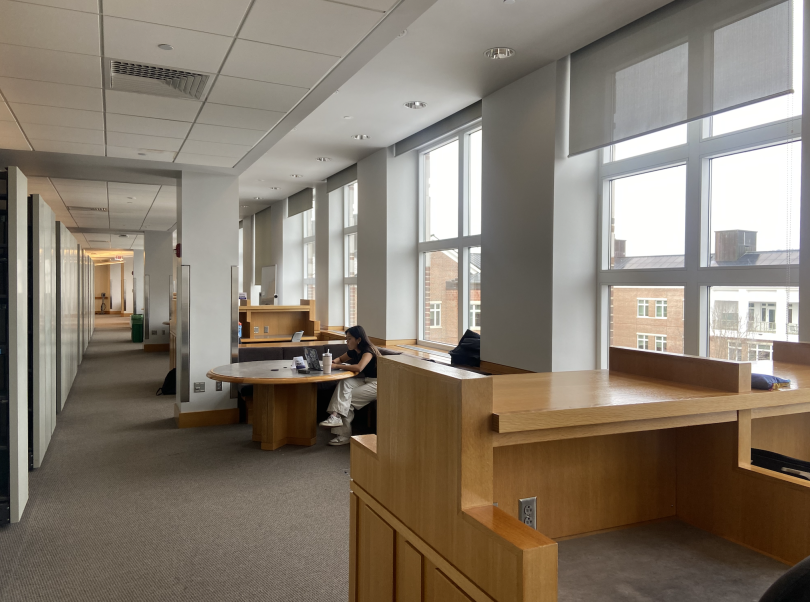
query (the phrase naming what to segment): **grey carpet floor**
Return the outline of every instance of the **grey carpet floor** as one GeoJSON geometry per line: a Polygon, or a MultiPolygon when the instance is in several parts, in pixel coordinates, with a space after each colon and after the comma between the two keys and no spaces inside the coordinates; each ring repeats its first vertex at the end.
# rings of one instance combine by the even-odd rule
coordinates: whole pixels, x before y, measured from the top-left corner
{"type": "Polygon", "coordinates": [[[788,566],[748,549],[678,521],[674,520],[593,535],[559,542],[559,602],[579,602],[586,601],[619,602],[756,602],[770,585],[787,570],[788,566]]]}
{"type": "Polygon", "coordinates": [[[303,601],[348,598],[349,487],[349,448],[325,446],[329,433],[320,433],[318,445],[310,448],[286,447],[276,452],[261,452],[251,440],[251,426],[239,425],[178,430],[173,425],[173,397],[154,396],[168,369],[168,353],[147,354],[130,342],[127,321],[106,316],[97,318],[97,327],[41,468],[30,474],[30,498],[21,523],[0,528],[0,601],[226,601],[230,600],[303,601]]]}

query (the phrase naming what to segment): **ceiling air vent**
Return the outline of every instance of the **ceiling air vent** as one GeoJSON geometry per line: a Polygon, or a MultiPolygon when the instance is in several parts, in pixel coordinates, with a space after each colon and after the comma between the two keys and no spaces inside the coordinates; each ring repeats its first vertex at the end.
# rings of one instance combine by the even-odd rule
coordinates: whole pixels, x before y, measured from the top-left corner
{"type": "Polygon", "coordinates": [[[202,96],[209,79],[208,75],[180,70],[172,68],[107,58],[108,67],[105,71],[105,85],[107,89],[146,94],[199,100],[202,96]]]}

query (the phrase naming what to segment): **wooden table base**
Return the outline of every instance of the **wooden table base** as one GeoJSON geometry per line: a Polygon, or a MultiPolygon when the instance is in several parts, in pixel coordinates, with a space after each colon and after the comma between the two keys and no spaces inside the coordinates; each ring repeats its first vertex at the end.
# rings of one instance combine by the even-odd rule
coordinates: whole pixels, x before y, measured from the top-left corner
{"type": "Polygon", "coordinates": [[[269,385],[254,385],[253,440],[261,442],[261,450],[275,450],[287,444],[309,446],[314,445],[316,441],[317,417],[317,384],[313,383],[301,384],[269,385]]]}

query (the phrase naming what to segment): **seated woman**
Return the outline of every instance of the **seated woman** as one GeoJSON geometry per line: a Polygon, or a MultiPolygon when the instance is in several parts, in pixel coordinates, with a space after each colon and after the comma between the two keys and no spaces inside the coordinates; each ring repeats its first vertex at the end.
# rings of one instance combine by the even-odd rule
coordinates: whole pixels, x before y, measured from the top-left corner
{"type": "Polygon", "coordinates": [[[370,341],[362,326],[353,326],[346,331],[347,344],[349,349],[347,353],[333,360],[332,367],[357,373],[357,377],[340,380],[327,409],[330,414],[328,418],[319,424],[324,427],[331,428],[335,437],[328,443],[335,446],[348,444],[351,436],[351,424],[356,410],[377,399],[377,358],[381,353],[370,341]]]}

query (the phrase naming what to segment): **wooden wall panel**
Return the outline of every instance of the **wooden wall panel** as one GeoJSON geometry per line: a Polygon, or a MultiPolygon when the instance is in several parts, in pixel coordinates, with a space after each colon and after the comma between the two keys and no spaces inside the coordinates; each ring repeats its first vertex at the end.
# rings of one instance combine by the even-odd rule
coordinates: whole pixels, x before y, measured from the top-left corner
{"type": "Polygon", "coordinates": [[[790,456],[805,461],[810,461],[810,413],[754,419],[752,423],[752,447],[766,450],[790,456]]]}
{"type": "Polygon", "coordinates": [[[396,539],[396,602],[422,602],[423,580],[422,576],[423,564],[423,557],[401,534],[397,534],[396,539]]]}
{"type": "Polygon", "coordinates": [[[363,504],[359,512],[359,517],[357,583],[357,602],[394,602],[394,562],[395,544],[393,528],[384,521],[372,510],[363,504]]]}
{"type": "Polygon", "coordinates": [[[433,583],[433,593],[435,602],[472,602],[472,600],[463,592],[445,575],[436,568],[433,583]]]}
{"type": "Polygon", "coordinates": [[[726,423],[677,429],[677,515],[683,521],[764,553],[792,565],[810,555],[810,487],[786,482],[737,467],[737,423],[726,423]]]}
{"type": "Polygon", "coordinates": [[[676,494],[675,471],[676,438],[674,430],[661,430],[536,443],[496,448],[494,452],[494,499],[501,509],[518,518],[518,499],[537,496],[539,501],[537,529],[552,538],[575,535],[674,515],[676,494]]]}

